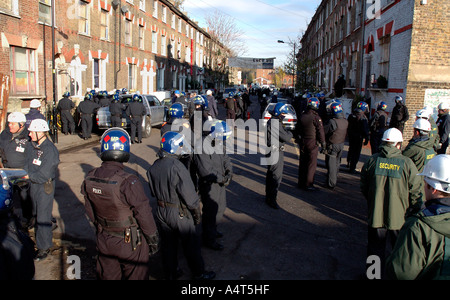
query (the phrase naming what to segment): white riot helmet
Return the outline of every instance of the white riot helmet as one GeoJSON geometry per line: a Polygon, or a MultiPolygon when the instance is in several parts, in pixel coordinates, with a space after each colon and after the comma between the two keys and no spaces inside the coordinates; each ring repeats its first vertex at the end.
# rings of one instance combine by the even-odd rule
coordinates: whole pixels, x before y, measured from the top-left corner
{"type": "Polygon", "coordinates": [[[38,99],[34,99],[30,101],[30,108],[37,108],[41,107],[41,103],[38,99]]]}
{"type": "Polygon", "coordinates": [[[420,119],[416,120],[412,127],[421,131],[431,132],[431,125],[429,121],[425,119],[419,118],[420,119]]]}
{"type": "Polygon", "coordinates": [[[46,121],[42,119],[34,119],[30,124],[28,130],[31,132],[45,132],[49,131],[49,127],[46,121]]]}
{"type": "Polygon", "coordinates": [[[424,108],[425,109],[418,110],[416,113],[416,118],[419,119],[424,119],[429,120],[430,115],[431,115],[429,110],[428,110],[424,108]]]}
{"type": "Polygon", "coordinates": [[[394,143],[403,142],[403,137],[401,131],[396,128],[390,128],[384,132],[382,139],[382,141],[387,142],[392,142],[394,143]]]}
{"type": "Polygon", "coordinates": [[[13,112],[9,114],[8,117],[7,121],[10,123],[26,123],[26,117],[23,113],[19,112],[13,112]]]}
{"type": "Polygon", "coordinates": [[[424,176],[424,180],[433,188],[437,190],[441,191],[445,193],[450,193],[450,155],[440,154],[431,159],[425,166],[423,172],[417,175],[424,176]]]}

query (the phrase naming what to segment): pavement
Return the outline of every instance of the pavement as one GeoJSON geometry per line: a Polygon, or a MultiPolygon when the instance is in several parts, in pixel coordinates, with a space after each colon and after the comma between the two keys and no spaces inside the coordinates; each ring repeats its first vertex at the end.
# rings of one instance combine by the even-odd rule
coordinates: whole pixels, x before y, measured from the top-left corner
{"type": "Polygon", "coordinates": [[[74,135],[69,135],[71,134],[66,135],[60,132],[58,132],[57,137],[50,135],[51,139],[59,151],[60,153],[72,150],[75,148],[81,147],[85,145],[94,143],[100,141],[101,135],[97,133],[93,132],[90,139],[84,140],[78,132],[74,135]],[[57,142],[54,141],[57,140],[57,142]]]}

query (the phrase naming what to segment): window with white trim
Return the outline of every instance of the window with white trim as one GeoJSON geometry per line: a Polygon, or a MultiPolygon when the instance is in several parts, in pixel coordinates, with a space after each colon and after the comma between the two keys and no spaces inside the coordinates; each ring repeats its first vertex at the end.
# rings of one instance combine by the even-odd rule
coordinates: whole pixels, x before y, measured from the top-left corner
{"type": "Polygon", "coordinates": [[[51,11],[51,0],[39,0],[39,22],[41,22],[45,24],[51,25],[52,20],[51,11]]]}
{"type": "Polygon", "coordinates": [[[109,14],[107,11],[101,10],[100,21],[100,38],[104,40],[109,40],[109,14]]]}
{"type": "Polygon", "coordinates": [[[78,32],[84,34],[89,35],[90,33],[90,15],[89,4],[85,2],[81,1],[79,1],[78,14],[78,20],[79,24],[78,32]]]}
{"type": "Polygon", "coordinates": [[[166,56],[167,54],[167,43],[166,36],[162,36],[161,39],[161,54],[162,56],[166,56]]]}
{"type": "Polygon", "coordinates": [[[167,8],[164,6],[162,6],[162,21],[165,23],[167,23],[167,8]]]}
{"type": "Polygon", "coordinates": [[[153,12],[152,16],[157,19],[158,19],[158,2],[159,1],[155,0],[153,2],[153,12]]]}
{"type": "Polygon", "coordinates": [[[137,88],[137,80],[136,82],[137,74],[137,66],[134,64],[129,64],[128,67],[128,90],[136,90],[137,88]]]}
{"type": "Polygon", "coordinates": [[[140,25],[139,26],[139,49],[144,50],[145,44],[145,27],[140,25]]]}
{"type": "Polygon", "coordinates": [[[132,22],[128,20],[125,20],[125,45],[131,45],[132,43],[132,22]]]}
{"type": "Polygon", "coordinates": [[[10,51],[10,62],[11,80],[11,84],[12,94],[37,94],[36,83],[36,75],[35,54],[35,50],[19,47],[11,46],[10,51]]]}
{"type": "Polygon", "coordinates": [[[152,32],[152,53],[157,54],[157,32],[153,31],[152,32]]]}
{"type": "Polygon", "coordinates": [[[147,1],[143,0],[139,0],[139,9],[143,10],[144,12],[145,10],[145,2],[147,1]]]}

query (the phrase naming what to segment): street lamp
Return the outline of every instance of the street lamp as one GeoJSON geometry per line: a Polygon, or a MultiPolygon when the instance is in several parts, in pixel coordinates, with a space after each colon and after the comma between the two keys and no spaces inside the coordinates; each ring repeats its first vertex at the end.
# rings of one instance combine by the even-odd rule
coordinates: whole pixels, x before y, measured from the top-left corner
{"type": "MultiPolygon", "coordinates": [[[[295,91],[296,89],[295,84],[296,66],[296,49],[295,51],[296,45],[294,41],[293,46],[293,78],[293,94],[295,97],[295,91]]],[[[281,43],[286,43],[282,40],[279,40],[276,42],[281,43]]]]}

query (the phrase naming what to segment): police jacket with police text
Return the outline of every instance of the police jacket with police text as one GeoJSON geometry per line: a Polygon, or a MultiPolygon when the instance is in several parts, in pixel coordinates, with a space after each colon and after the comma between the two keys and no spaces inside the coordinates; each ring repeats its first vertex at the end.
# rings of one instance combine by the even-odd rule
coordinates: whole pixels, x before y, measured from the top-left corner
{"type": "Polygon", "coordinates": [[[361,191],[366,199],[368,204],[368,225],[373,228],[385,228],[391,230],[399,230],[403,225],[405,218],[405,213],[416,212],[419,210],[422,203],[422,176],[417,176],[418,172],[417,168],[410,158],[403,156],[400,150],[390,145],[383,143],[380,147],[380,152],[372,155],[362,168],[360,185],[361,191]]]}
{"type": "Polygon", "coordinates": [[[51,141],[47,138],[38,146],[30,147],[30,151],[27,152],[27,158],[26,163],[24,168],[27,172],[29,176],[30,182],[37,184],[43,184],[50,180],[54,180],[56,178],[58,166],[60,161],[59,158],[59,151],[51,141]]]}
{"type": "Polygon", "coordinates": [[[125,172],[123,163],[111,161],[104,161],[101,166],[90,171],[86,177],[81,187],[81,192],[85,198],[85,205],[86,213],[91,220],[98,226],[98,224],[105,224],[105,221],[116,221],[117,223],[105,228],[108,231],[123,231],[124,227],[129,227],[129,216],[133,217],[147,239],[156,233],[157,229],[153,218],[152,211],[149,200],[141,183],[136,175],[125,172]]]}
{"type": "Polygon", "coordinates": [[[429,280],[433,279],[450,280],[450,198],[439,198],[426,201],[422,210],[407,219],[398,236],[395,246],[387,260],[386,267],[386,271],[387,279],[412,280],[429,280]],[[444,258],[446,258],[446,262],[444,264],[444,258]]]}

